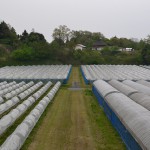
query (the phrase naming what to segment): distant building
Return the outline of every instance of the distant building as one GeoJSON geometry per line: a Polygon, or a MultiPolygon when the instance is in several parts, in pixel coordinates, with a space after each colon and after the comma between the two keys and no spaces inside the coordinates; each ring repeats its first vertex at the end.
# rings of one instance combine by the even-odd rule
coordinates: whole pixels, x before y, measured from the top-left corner
{"type": "Polygon", "coordinates": [[[120,48],[119,51],[132,52],[135,50],[132,48],[120,48]]]}
{"type": "Polygon", "coordinates": [[[75,50],[82,50],[86,48],[87,47],[81,44],[77,44],[75,47],[75,50]]]}
{"type": "Polygon", "coordinates": [[[101,40],[98,41],[93,44],[92,50],[103,50],[101,49],[105,47],[106,45],[107,47],[107,44],[101,40]]]}

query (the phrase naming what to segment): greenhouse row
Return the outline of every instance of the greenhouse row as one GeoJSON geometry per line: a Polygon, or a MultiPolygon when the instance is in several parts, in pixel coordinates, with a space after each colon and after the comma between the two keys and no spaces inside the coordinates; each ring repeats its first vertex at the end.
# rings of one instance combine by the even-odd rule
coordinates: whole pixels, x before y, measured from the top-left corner
{"type": "MultiPolygon", "coordinates": [[[[18,95],[18,94],[11,98],[12,99],[7,100],[7,98],[5,101],[3,97],[3,102],[0,106],[0,115],[4,113],[5,112],[18,103],[30,95],[43,85],[43,83],[42,82],[38,82],[38,83],[32,86],[33,87],[28,87],[28,89],[27,90],[23,89],[23,92],[18,95]]],[[[28,83],[28,86],[30,83],[32,82],[28,83]]],[[[8,94],[10,94],[9,92],[8,94]]]]}
{"type": "Polygon", "coordinates": [[[103,108],[106,115],[111,122],[115,129],[117,130],[128,149],[138,150],[145,149],[145,150],[150,149],[150,82],[143,80],[134,81],[128,80],[120,81],[112,79],[112,80],[107,81],[101,80],[94,81],[93,84],[92,90],[98,101],[101,107],[103,108]]]}
{"type": "MultiPolygon", "coordinates": [[[[0,149],[3,150],[7,150],[5,149],[12,150],[19,150],[22,146],[25,141],[28,137],[30,133],[33,129],[36,124],[44,111],[55,95],[56,93],[59,89],[61,85],[61,82],[58,81],[55,85],[42,100],[40,100],[38,104],[36,106],[26,117],[22,122],[15,130],[6,140],[1,146],[0,149]]],[[[19,116],[23,109],[25,110],[28,104],[29,108],[31,104],[32,106],[32,102],[36,101],[37,98],[42,94],[51,86],[51,82],[49,82],[35,94],[28,99],[29,100],[24,101],[24,104],[22,104],[21,109],[17,108],[11,111],[9,115],[10,119],[7,119],[13,122],[12,119],[12,118],[16,119],[19,116]]],[[[9,122],[8,124],[10,124],[9,122]]]]}
{"type": "Polygon", "coordinates": [[[150,69],[150,66],[145,65],[141,65],[141,67],[148,69],[150,69]]]}
{"type": "MultiPolygon", "coordinates": [[[[53,83],[49,82],[45,85],[35,93],[32,95],[26,100],[20,104],[14,109],[9,112],[8,114],[1,118],[0,123],[0,135],[9,127],[13,124],[16,120],[17,119],[30,107],[37,101],[35,100],[37,100],[49,89],[52,84],[53,83]]],[[[9,101],[13,102],[11,103],[14,104],[13,99],[9,101]]]]}
{"type": "Polygon", "coordinates": [[[38,65],[36,66],[8,66],[1,68],[0,69],[0,80],[3,81],[29,81],[29,80],[33,81],[35,80],[46,81],[46,82],[51,80],[52,81],[58,82],[56,81],[68,82],[65,80],[67,80],[71,70],[72,65],[38,65]]]}
{"type": "Polygon", "coordinates": [[[14,131],[14,132],[8,135],[7,134],[7,138],[1,146],[0,149],[19,150],[23,144],[38,121],[44,111],[53,98],[55,94],[59,89],[62,83],[67,83],[69,78],[72,67],[71,65],[54,65],[48,66],[47,64],[42,66],[18,66],[4,67],[0,69],[0,126],[0,136],[6,135],[4,134],[10,131],[12,126],[16,124],[16,123],[22,116],[26,117],[22,122],[14,131]],[[54,84],[52,83],[56,84],[52,87],[50,87],[54,84]]]}
{"type": "Polygon", "coordinates": [[[0,90],[1,88],[0,93],[0,104],[4,102],[4,98],[7,99],[11,98],[23,91],[24,91],[23,87],[27,87],[30,86],[30,83],[25,85],[25,82],[21,82],[17,84],[16,83],[14,80],[13,82],[3,85],[0,86],[0,90]]]}
{"type": "MultiPolygon", "coordinates": [[[[35,83],[32,81],[26,84],[24,83],[26,82],[20,82],[24,85],[21,86],[21,84],[19,88],[18,86],[18,88],[11,91],[5,95],[3,96],[7,99],[9,99],[17,95],[30,87],[35,83]]],[[[19,82],[19,84],[20,84],[20,83],[19,82]]]]}
{"type": "Polygon", "coordinates": [[[81,68],[82,74],[86,83],[91,83],[96,80],[101,79],[107,81],[113,79],[122,81],[127,79],[130,80],[139,80],[141,79],[146,80],[150,80],[150,70],[139,66],[133,65],[82,65],[81,68]]]}
{"type": "MultiPolygon", "coordinates": [[[[5,98],[6,100],[10,99],[15,96],[16,96],[17,94],[20,99],[26,98],[24,97],[28,95],[32,92],[41,86],[43,83],[41,82],[32,87],[30,86],[34,85],[34,82],[32,81],[26,84],[25,83],[24,81],[17,84],[16,84],[15,80],[14,82],[12,82],[8,84],[7,85],[9,86],[4,86],[6,87],[1,90],[0,91],[0,104],[4,102],[5,98]]],[[[1,111],[1,110],[0,108],[0,113],[1,111]]],[[[1,89],[1,85],[0,87],[1,89]]],[[[1,104],[0,106],[1,107],[1,104]]]]}
{"type": "MultiPolygon", "coordinates": [[[[2,91],[3,89],[8,88],[8,87],[13,86],[12,88],[14,89],[20,86],[16,85],[17,83],[15,81],[8,83],[5,81],[5,84],[2,85],[0,85],[0,91],[2,91]],[[14,85],[14,86],[13,85],[14,85]]],[[[3,82],[2,82],[3,83],[3,82]]]]}

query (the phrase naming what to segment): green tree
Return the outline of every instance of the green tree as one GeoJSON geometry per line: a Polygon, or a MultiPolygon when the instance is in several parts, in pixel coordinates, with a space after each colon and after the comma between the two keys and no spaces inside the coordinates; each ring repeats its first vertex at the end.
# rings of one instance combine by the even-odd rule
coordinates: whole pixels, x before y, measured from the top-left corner
{"type": "Polygon", "coordinates": [[[25,29],[23,33],[22,34],[21,36],[20,34],[20,41],[27,44],[28,43],[28,39],[29,35],[27,31],[25,29]]]}
{"type": "Polygon", "coordinates": [[[59,27],[54,29],[52,36],[54,40],[63,41],[65,43],[69,40],[70,36],[70,29],[65,25],[60,25],[59,27]]]}
{"type": "Polygon", "coordinates": [[[150,36],[149,34],[145,40],[144,38],[145,43],[150,44],[150,36]]]}
{"type": "Polygon", "coordinates": [[[10,35],[10,30],[7,24],[3,21],[3,22],[0,23],[0,39],[8,38],[10,35]]]}
{"type": "Polygon", "coordinates": [[[27,46],[23,46],[23,47],[12,52],[12,58],[16,60],[25,61],[32,60],[34,55],[34,52],[32,48],[27,46]]]}
{"type": "Polygon", "coordinates": [[[112,47],[108,46],[110,47],[105,47],[101,50],[101,54],[104,55],[111,55],[112,56],[116,55],[120,53],[119,48],[116,46],[110,46],[112,47]]]}
{"type": "Polygon", "coordinates": [[[150,45],[149,44],[145,44],[145,45],[141,52],[141,56],[142,58],[143,64],[148,65],[150,64],[150,45]]]}
{"type": "Polygon", "coordinates": [[[46,40],[44,36],[45,35],[35,32],[31,32],[28,37],[28,43],[39,42],[45,42],[46,44],[46,40]]]}
{"type": "Polygon", "coordinates": [[[116,36],[114,37],[109,40],[107,40],[107,44],[110,46],[116,46],[122,48],[129,48],[138,49],[138,42],[133,41],[132,39],[122,38],[117,38],[116,36]]]}
{"type": "Polygon", "coordinates": [[[74,43],[74,45],[78,44],[82,44],[86,46],[88,50],[89,49],[92,48],[93,43],[94,43],[99,40],[101,39],[105,39],[105,38],[102,33],[98,32],[95,32],[93,33],[89,31],[83,31],[79,30],[81,31],[72,31],[71,34],[71,38],[70,42],[74,43]]]}
{"type": "Polygon", "coordinates": [[[12,47],[16,47],[16,46],[18,42],[18,37],[14,28],[7,24],[3,21],[3,22],[0,23],[0,43],[4,44],[8,44],[14,46],[12,47]]]}
{"type": "Polygon", "coordinates": [[[51,50],[51,49],[48,43],[42,42],[36,42],[32,43],[32,48],[34,52],[34,57],[33,55],[34,59],[45,59],[49,58],[49,57],[51,53],[50,54],[51,50]]]}

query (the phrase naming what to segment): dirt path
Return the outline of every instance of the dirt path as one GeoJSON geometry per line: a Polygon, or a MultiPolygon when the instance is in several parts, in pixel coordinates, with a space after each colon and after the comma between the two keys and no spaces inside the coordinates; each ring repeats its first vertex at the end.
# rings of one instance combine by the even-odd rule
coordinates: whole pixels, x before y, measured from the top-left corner
{"type": "MultiPolygon", "coordinates": [[[[26,150],[24,149],[33,150],[83,150],[110,149],[116,149],[120,150],[125,148],[121,141],[119,137],[111,126],[109,122],[103,113],[103,111],[99,109],[99,107],[94,98],[93,101],[93,95],[91,95],[91,91],[85,90],[69,90],[67,86],[63,86],[59,91],[52,104],[48,109],[43,119],[40,124],[40,126],[36,129],[36,133],[32,134],[31,139],[27,139],[30,144],[26,148],[26,145],[21,149],[26,150]],[[107,140],[109,136],[110,140],[107,140]],[[101,117],[98,115],[102,115],[101,117]]],[[[80,77],[79,72],[79,68],[73,68],[69,82],[69,87],[76,82],[80,84],[80,87],[86,87],[80,77]]]]}

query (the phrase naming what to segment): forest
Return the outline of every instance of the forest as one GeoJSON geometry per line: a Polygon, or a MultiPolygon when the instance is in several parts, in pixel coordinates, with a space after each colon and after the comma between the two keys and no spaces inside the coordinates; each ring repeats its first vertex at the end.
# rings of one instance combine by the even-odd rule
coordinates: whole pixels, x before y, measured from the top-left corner
{"type": "Polygon", "coordinates": [[[43,34],[32,31],[29,34],[25,29],[21,35],[17,34],[14,28],[10,25],[3,21],[0,24],[0,66],[11,65],[26,65],[49,64],[70,64],[74,65],[87,64],[132,64],[141,65],[139,64],[150,65],[150,34],[144,39],[139,40],[123,38],[119,38],[115,36],[111,38],[105,37],[101,32],[97,32],[83,31],[82,30],[76,31],[70,29],[65,25],[61,25],[55,28],[52,35],[53,39],[50,43],[46,40],[43,34]],[[92,50],[93,43],[99,40],[102,40],[108,45],[100,51],[96,50],[92,50]],[[86,45],[86,49],[82,50],[75,50],[75,45],[80,44],[86,45]],[[121,48],[132,48],[135,50],[132,52],[122,52],[118,50],[121,48]]]}

